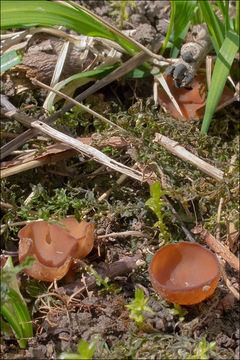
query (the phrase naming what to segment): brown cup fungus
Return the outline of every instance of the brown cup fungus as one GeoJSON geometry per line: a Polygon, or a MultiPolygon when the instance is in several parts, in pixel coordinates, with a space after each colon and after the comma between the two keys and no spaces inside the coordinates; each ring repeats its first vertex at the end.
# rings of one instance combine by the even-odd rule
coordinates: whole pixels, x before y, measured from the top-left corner
{"type": "Polygon", "coordinates": [[[43,221],[39,221],[33,222],[27,225],[19,231],[18,235],[20,239],[19,244],[19,262],[22,263],[28,255],[35,258],[35,260],[30,268],[23,270],[28,275],[39,280],[52,282],[52,281],[61,279],[68,271],[74,258],[80,259],[83,258],[92,250],[94,241],[94,224],[83,221],[79,224],[75,218],[60,219],[65,227],[43,221]]]}
{"type": "Polygon", "coordinates": [[[220,277],[220,266],[216,256],[210,251],[198,244],[185,242],[180,242],[176,244],[170,244],[163,247],[155,254],[151,262],[149,272],[151,282],[155,290],[159,293],[161,297],[170,302],[182,305],[192,305],[200,302],[212,295],[216,288],[220,277]]]}

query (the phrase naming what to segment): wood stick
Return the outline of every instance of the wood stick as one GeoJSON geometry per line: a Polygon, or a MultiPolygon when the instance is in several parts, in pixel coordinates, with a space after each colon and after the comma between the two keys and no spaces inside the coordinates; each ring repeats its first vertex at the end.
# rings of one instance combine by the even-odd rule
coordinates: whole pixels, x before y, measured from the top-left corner
{"type": "Polygon", "coordinates": [[[205,229],[201,225],[197,225],[196,227],[191,230],[192,233],[200,235],[200,237],[213,251],[219,255],[233,267],[238,271],[240,270],[240,266],[239,259],[224,245],[220,242],[205,229]]]}
{"type": "MultiPolygon", "coordinates": [[[[142,264],[142,254],[138,254],[132,257],[125,257],[117,261],[110,264],[101,263],[96,269],[97,273],[103,278],[107,277],[112,280],[118,276],[126,276],[136,268],[142,264]]],[[[79,297],[79,295],[87,289],[81,279],[78,279],[70,284],[66,285],[62,288],[59,288],[60,292],[65,289],[67,295],[71,295],[75,293],[75,297],[79,297]]],[[[96,278],[92,275],[90,275],[85,278],[85,282],[88,290],[92,290],[96,285],[96,278]]],[[[83,265],[84,268],[84,262],[83,265]]]]}
{"type": "Polygon", "coordinates": [[[98,234],[97,239],[100,239],[110,237],[125,237],[129,236],[144,237],[149,237],[145,235],[147,234],[145,234],[139,231],[123,231],[125,232],[120,232],[110,233],[103,235],[99,235],[98,234]]]}
{"type": "Polygon", "coordinates": [[[154,141],[158,143],[158,144],[162,146],[170,152],[183,160],[189,162],[193,165],[195,166],[203,172],[211,176],[217,180],[222,181],[224,176],[224,172],[220,170],[213,166],[209,164],[205,161],[196,156],[187,150],[177,142],[165,136],[158,133],[157,134],[156,132],[154,141]]]}
{"type": "Polygon", "coordinates": [[[238,291],[233,287],[230,281],[227,276],[225,269],[225,264],[220,260],[221,271],[222,273],[223,280],[224,280],[226,285],[233,295],[238,301],[240,300],[240,296],[238,291]]]}

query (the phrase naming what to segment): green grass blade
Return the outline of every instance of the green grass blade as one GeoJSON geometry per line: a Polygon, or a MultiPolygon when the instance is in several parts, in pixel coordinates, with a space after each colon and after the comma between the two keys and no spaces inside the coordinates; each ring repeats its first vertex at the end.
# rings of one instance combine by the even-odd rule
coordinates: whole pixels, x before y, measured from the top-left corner
{"type": "MultiPolygon", "coordinates": [[[[110,66],[102,69],[96,69],[75,74],[61,81],[54,86],[54,89],[59,91],[63,91],[64,93],[68,95],[69,91],[69,87],[71,89],[76,89],[76,88],[88,83],[88,82],[97,80],[98,79],[105,77],[107,75],[117,67],[115,64],[114,66],[110,66]]],[[[48,110],[48,111],[52,111],[53,107],[54,101],[57,96],[55,93],[51,92],[45,101],[45,105],[48,110]]]]}
{"type": "Polygon", "coordinates": [[[175,4],[177,4],[173,1],[171,1],[171,11],[170,22],[167,33],[165,39],[164,43],[161,49],[160,54],[163,55],[166,49],[172,30],[174,22],[175,12],[176,7],[175,4]]]}
{"type": "Polygon", "coordinates": [[[72,8],[63,4],[43,0],[41,1],[16,1],[2,1],[1,8],[1,28],[4,29],[23,27],[42,26],[51,27],[55,25],[59,25],[64,26],[86,36],[94,36],[106,38],[117,42],[129,52],[132,53],[139,51],[138,47],[119,35],[115,34],[105,26],[95,19],[89,14],[76,6],[72,8]]]}
{"type": "Polygon", "coordinates": [[[217,4],[220,10],[223,17],[225,16],[225,6],[223,0],[216,0],[216,4],[217,4]]]}
{"type": "Polygon", "coordinates": [[[82,11],[78,11],[62,4],[42,0],[42,1],[2,1],[1,17],[2,21],[1,26],[2,28],[25,27],[29,27],[38,25],[45,26],[61,25],[71,29],[90,36],[103,36],[108,38],[112,38],[110,31],[93,19],[87,14],[82,11]]]}
{"type": "Polygon", "coordinates": [[[218,6],[224,19],[225,25],[225,33],[230,30],[230,25],[229,10],[229,0],[226,0],[226,3],[224,4],[223,0],[216,0],[216,3],[218,6]]]}
{"type": "Polygon", "coordinates": [[[240,3],[238,0],[236,3],[236,15],[235,26],[235,30],[238,35],[240,35],[240,3]]]}
{"type": "Polygon", "coordinates": [[[4,54],[0,57],[0,64],[1,62],[0,72],[2,73],[6,71],[12,67],[16,65],[21,63],[21,58],[14,49],[13,51],[10,51],[4,54]]]}
{"type": "Polygon", "coordinates": [[[166,37],[163,47],[163,50],[161,50],[161,55],[166,48],[166,44],[169,39],[170,31],[171,33],[170,40],[173,45],[171,52],[171,57],[177,57],[181,46],[185,38],[189,28],[192,19],[194,15],[195,8],[197,3],[196,0],[192,1],[185,0],[179,1],[172,0],[171,3],[172,8],[169,28],[166,37]]]}
{"type": "Polygon", "coordinates": [[[224,26],[214,12],[212,8],[211,4],[209,0],[205,0],[205,1],[198,0],[198,4],[202,12],[204,18],[206,22],[210,33],[213,37],[215,40],[218,49],[214,50],[219,50],[224,40],[224,35],[225,31],[224,26]]]}
{"type": "Polygon", "coordinates": [[[15,311],[18,318],[19,323],[22,328],[23,337],[28,338],[33,336],[33,331],[32,327],[31,318],[29,314],[28,309],[24,302],[17,292],[14,289],[10,288],[9,291],[8,295],[11,300],[12,300],[11,303],[15,311]]]}
{"type": "Polygon", "coordinates": [[[201,133],[206,133],[211,123],[212,117],[219,102],[221,96],[228,76],[234,59],[235,55],[239,49],[239,36],[234,32],[231,29],[227,34],[227,36],[219,52],[214,69],[213,73],[210,87],[207,99],[206,107],[203,121],[201,129],[201,133]]]}
{"type": "Polygon", "coordinates": [[[204,21],[201,11],[200,7],[197,6],[194,11],[194,15],[192,19],[192,25],[200,24],[204,22],[204,21]]]}
{"type": "Polygon", "coordinates": [[[23,335],[22,327],[19,324],[15,315],[11,310],[7,304],[5,304],[1,306],[1,313],[8,322],[10,325],[18,341],[20,347],[24,349],[25,348],[26,348],[27,341],[21,338],[25,337],[23,335]]]}
{"type": "Polygon", "coordinates": [[[21,297],[21,294],[19,288],[15,270],[12,260],[11,256],[9,256],[6,263],[5,264],[3,268],[3,273],[5,272],[9,274],[10,276],[8,283],[7,282],[8,287],[8,291],[9,293],[9,288],[13,288],[21,297]]]}

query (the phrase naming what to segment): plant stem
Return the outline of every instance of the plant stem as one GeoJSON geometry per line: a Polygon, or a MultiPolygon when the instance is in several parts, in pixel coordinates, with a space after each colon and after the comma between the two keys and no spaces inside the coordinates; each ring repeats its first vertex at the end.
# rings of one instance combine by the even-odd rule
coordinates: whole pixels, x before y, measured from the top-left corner
{"type": "Polygon", "coordinates": [[[175,6],[175,2],[173,1],[171,1],[171,13],[170,22],[166,36],[165,40],[160,52],[160,55],[163,55],[164,52],[168,43],[173,26],[174,22],[175,12],[176,7],[175,6]]]}
{"type": "Polygon", "coordinates": [[[236,15],[235,26],[235,30],[238,35],[240,35],[240,3],[238,0],[236,3],[236,15]]]}

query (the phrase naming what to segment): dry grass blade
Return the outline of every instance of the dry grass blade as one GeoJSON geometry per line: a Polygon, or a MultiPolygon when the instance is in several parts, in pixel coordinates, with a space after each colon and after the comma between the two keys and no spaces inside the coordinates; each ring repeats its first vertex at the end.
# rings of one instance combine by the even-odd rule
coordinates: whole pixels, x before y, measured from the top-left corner
{"type": "MultiPolygon", "coordinates": [[[[35,151],[29,150],[32,152],[29,154],[24,154],[16,159],[1,163],[1,169],[0,178],[4,178],[31,169],[41,166],[59,162],[65,160],[70,157],[76,156],[78,153],[74,150],[64,144],[59,143],[59,144],[50,145],[43,151],[36,155],[35,151]]],[[[127,143],[123,139],[119,137],[111,137],[105,141],[99,138],[98,144],[95,146],[100,147],[110,146],[114,148],[121,148],[126,147],[127,143]]],[[[91,146],[92,138],[76,138],[80,141],[91,146]]]]}
{"type": "Polygon", "coordinates": [[[158,133],[156,133],[155,138],[155,142],[156,142],[165,148],[173,154],[177,156],[183,160],[189,162],[205,173],[211,176],[217,180],[222,182],[224,175],[223,171],[220,170],[204,161],[185,149],[185,148],[180,145],[175,141],[165,136],[158,133]]]}
{"type": "Polygon", "coordinates": [[[136,170],[130,168],[110,158],[98,150],[88,145],[81,143],[81,142],[54,129],[44,123],[40,121],[35,121],[31,123],[31,126],[38,130],[55,139],[69,145],[72,148],[80,152],[98,162],[114,170],[124,174],[136,180],[141,181],[143,180],[142,173],[136,170]]]}
{"type": "Polygon", "coordinates": [[[51,82],[50,86],[52,87],[53,86],[59,81],[62,71],[66,58],[68,51],[69,45],[69,41],[65,41],[63,45],[58,58],[56,65],[51,82]]]}
{"type": "Polygon", "coordinates": [[[155,75],[156,78],[164,89],[167,94],[171,100],[176,109],[180,114],[183,118],[184,117],[180,108],[177,102],[172,94],[164,77],[162,73],[158,74],[160,75],[155,75]]]}
{"type": "MultiPolygon", "coordinates": [[[[142,64],[146,61],[149,60],[149,56],[143,52],[141,52],[128,60],[120,67],[111,72],[111,73],[102,79],[95,83],[86,90],[77,96],[75,100],[81,101],[115,80],[121,77],[142,64]]],[[[21,134],[16,138],[12,140],[1,148],[1,159],[3,159],[7,156],[14,150],[15,150],[31,138],[35,136],[38,132],[34,129],[29,129],[21,134]]],[[[73,107],[71,103],[66,105],[61,109],[57,111],[53,114],[44,120],[48,124],[50,124],[73,107]]],[[[1,94],[1,98],[3,97],[1,94]]]]}
{"type": "Polygon", "coordinates": [[[46,85],[39,81],[34,79],[32,79],[32,82],[37,85],[39,85],[39,86],[55,93],[61,97],[73,103],[73,104],[78,106],[95,117],[116,128],[125,134],[129,134],[127,131],[116,124],[115,124],[106,118],[82,104],[68,96],[57,90],[47,85],[46,85]]]}

